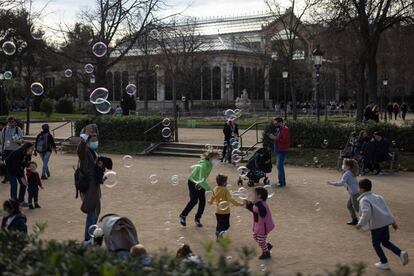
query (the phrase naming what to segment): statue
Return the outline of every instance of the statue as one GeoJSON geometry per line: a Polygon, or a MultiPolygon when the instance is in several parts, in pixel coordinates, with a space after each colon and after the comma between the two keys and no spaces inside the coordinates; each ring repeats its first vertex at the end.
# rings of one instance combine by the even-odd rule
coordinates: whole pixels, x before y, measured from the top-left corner
{"type": "Polygon", "coordinates": [[[244,89],[242,90],[242,94],[241,96],[236,98],[235,103],[235,104],[238,109],[247,110],[250,108],[251,102],[249,98],[248,99],[248,94],[246,89],[244,89]]]}

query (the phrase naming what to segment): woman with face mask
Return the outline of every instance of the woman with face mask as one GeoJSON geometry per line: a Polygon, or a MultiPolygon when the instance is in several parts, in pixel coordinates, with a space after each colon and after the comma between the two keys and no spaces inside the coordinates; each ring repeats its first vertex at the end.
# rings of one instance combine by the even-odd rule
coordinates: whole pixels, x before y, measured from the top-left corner
{"type": "Polygon", "coordinates": [[[100,185],[101,181],[98,180],[97,161],[97,155],[96,150],[98,149],[99,143],[96,134],[81,134],[81,141],[78,146],[77,151],[79,162],[79,167],[83,175],[88,183],[88,187],[87,191],[81,194],[82,203],[81,207],[81,211],[86,214],[86,221],[85,226],[84,241],[87,242],[91,240],[91,238],[88,232],[90,226],[96,224],[99,216],[101,203],[100,201],[101,195],[100,185]]]}
{"type": "Polygon", "coordinates": [[[202,155],[200,160],[196,166],[192,166],[192,170],[188,178],[188,186],[189,190],[190,200],[182,212],[179,217],[180,223],[182,226],[186,226],[186,217],[197,204],[198,203],[198,208],[197,212],[195,216],[195,223],[197,227],[202,227],[201,218],[204,211],[206,202],[205,198],[205,194],[206,190],[210,191],[212,190],[208,183],[206,182],[211,172],[212,168],[220,163],[220,153],[216,151],[207,151],[202,155]]]}
{"type": "Polygon", "coordinates": [[[27,233],[27,226],[26,224],[27,220],[25,215],[21,213],[19,205],[19,202],[13,199],[9,199],[4,202],[3,206],[3,210],[5,214],[2,220],[1,229],[11,231],[18,231],[23,233],[27,233]]]}
{"type": "Polygon", "coordinates": [[[25,169],[30,161],[31,161],[31,157],[34,151],[34,145],[29,142],[25,142],[21,147],[14,151],[6,158],[5,163],[11,190],[10,191],[10,197],[19,201],[20,204],[24,207],[28,207],[28,204],[23,201],[25,201],[25,197],[27,182],[25,176],[25,169]],[[18,181],[20,185],[19,191],[19,195],[17,197],[17,185],[18,181]]]}

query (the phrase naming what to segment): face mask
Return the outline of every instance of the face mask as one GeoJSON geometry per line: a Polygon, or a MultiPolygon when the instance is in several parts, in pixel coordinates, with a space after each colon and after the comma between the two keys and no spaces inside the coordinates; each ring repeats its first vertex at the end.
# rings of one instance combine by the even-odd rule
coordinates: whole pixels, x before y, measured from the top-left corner
{"type": "Polygon", "coordinates": [[[89,148],[93,150],[96,150],[97,149],[99,144],[98,141],[94,141],[96,142],[92,142],[89,144],[89,148]]]}
{"type": "Polygon", "coordinates": [[[342,165],[342,170],[345,171],[349,169],[349,167],[345,165],[342,165]]]}
{"type": "Polygon", "coordinates": [[[213,166],[217,166],[218,165],[220,161],[217,159],[213,159],[211,162],[213,166]]]}

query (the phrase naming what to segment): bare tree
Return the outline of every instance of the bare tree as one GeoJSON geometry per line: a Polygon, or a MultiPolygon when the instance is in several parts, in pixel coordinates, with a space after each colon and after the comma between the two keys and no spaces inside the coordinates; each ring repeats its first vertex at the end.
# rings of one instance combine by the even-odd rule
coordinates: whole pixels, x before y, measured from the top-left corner
{"type": "Polygon", "coordinates": [[[196,22],[189,20],[183,23],[178,22],[174,19],[160,29],[157,40],[164,58],[164,65],[169,76],[172,82],[172,89],[173,111],[175,122],[175,129],[176,133],[175,137],[175,141],[178,141],[177,122],[177,83],[180,82],[191,88],[194,87],[194,75],[196,70],[202,63],[201,51],[205,52],[209,50],[209,42],[202,38],[200,34],[195,33],[196,22]]]}
{"type": "Polygon", "coordinates": [[[368,80],[368,93],[369,101],[373,102],[377,100],[378,72],[377,57],[378,49],[383,33],[388,29],[400,22],[412,22],[414,13],[414,2],[411,0],[348,0],[324,0],[320,8],[319,14],[323,20],[338,28],[338,30],[352,28],[357,36],[359,49],[355,50],[359,53],[358,61],[359,69],[359,89],[357,97],[357,105],[358,109],[357,116],[357,120],[362,120],[362,110],[364,102],[366,79],[368,80]]]}
{"type": "Polygon", "coordinates": [[[295,68],[294,64],[295,60],[295,53],[304,45],[300,45],[300,34],[304,29],[304,22],[309,13],[321,0],[304,0],[300,1],[296,0],[289,0],[287,5],[280,4],[280,1],[274,0],[265,0],[266,4],[275,17],[275,22],[280,23],[282,30],[273,37],[274,43],[271,50],[276,51],[277,58],[283,60],[289,72],[288,79],[288,91],[290,92],[292,99],[292,107],[294,121],[297,119],[297,102],[296,91],[293,84],[293,79],[295,79],[295,68]]]}

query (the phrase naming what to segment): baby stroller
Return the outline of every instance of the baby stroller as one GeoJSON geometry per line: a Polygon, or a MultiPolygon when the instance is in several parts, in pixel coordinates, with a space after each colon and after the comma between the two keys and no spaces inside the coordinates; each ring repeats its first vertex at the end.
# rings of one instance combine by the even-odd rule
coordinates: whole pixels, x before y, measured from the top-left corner
{"type": "MultiPolygon", "coordinates": [[[[246,174],[249,181],[248,184],[249,187],[253,187],[255,183],[259,183],[260,179],[263,178],[265,179],[263,181],[264,185],[269,185],[270,181],[266,175],[266,173],[270,173],[272,171],[271,152],[266,148],[261,148],[255,152],[253,156],[249,159],[246,167],[250,171],[246,174]]],[[[243,185],[242,177],[239,177],[238,185],[243,185]]]]}
{"type": "Polygon", "coordinates": [[[139,243],[136,229],[132,221],[125,217],[120,216],[115,214],[107,214],[100,218],[98,225],[103,231],[104,236],[103,237],[106,247],[109,252],[114,252],[119,259],[125,259],[129,254],[130,248],[135,245],[139,243]]]}

